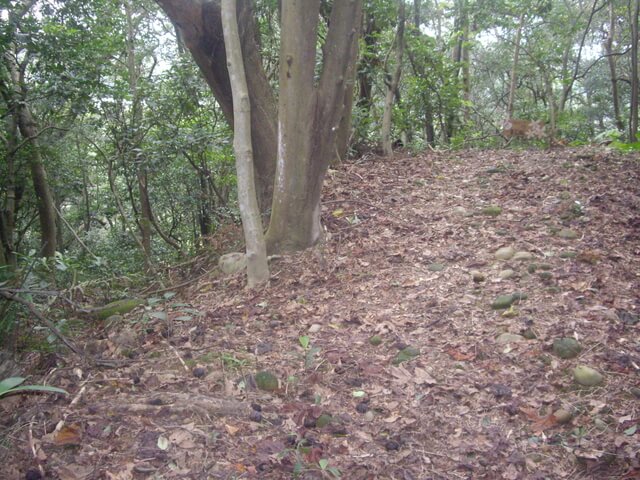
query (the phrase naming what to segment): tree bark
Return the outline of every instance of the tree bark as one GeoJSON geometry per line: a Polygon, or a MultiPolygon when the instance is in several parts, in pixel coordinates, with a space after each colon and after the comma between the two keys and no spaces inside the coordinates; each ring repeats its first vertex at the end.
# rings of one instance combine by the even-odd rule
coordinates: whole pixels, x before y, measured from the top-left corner
{"type": "Polygon", "coordinates": [[[614,111],[615,125],[619,132],[624,132],[624,123],[621,115],[619,94],[618,89],[618,80],[616,68],[616,58],[613,51],[613,42],[615,37],[616,25],[615,7],[614,2],[610,2],[609,7],[609,18],[610,16],[609,31],[607,37],[604,43],[605,50],[607,57],[610,74],[612,102],[614,111]]]}
{"type": "Polygon", "coordinates": [[[253,156],[251,136],[251,112],[250,101],[244,68],[240,38],[238,29],[235,0],[222,0],[222,21],[225,44],[227,55],[227,61],[233,96],[234,120],[234,146],[238,184],[238,198],[244,233],[247,264],[247,276],[249,288],[253,288],[269,281],[269,271],[263,229],[256,194],[254,177],[253,156]]]}
{"type": "Polygon", "coordinates": [[[518,26],[516,33],[513,60],[511,73],[509,94],[507,106],[507,119],[513,118],[515,94],[517,83],[517,65],[518,67],[520,49],[521,35],[525,20],[525,15],[523,12],[520,16],[518,26]]]}
{"type": "MultiPolygon", "coordinates": [[[[271,204],[276,166],[277,144],[277,117],[276,100],[262,65],[250,0],[238,0],[238,22],[243,54],[243,59],[251,105],[252,148],[254,155],[256,175],[256,188],[261,212],[266,212],[271,204]]],[[[233,125],[233,103],[222,30],[221,14],[219,1],[183,0],[156,0],[180,33],[185,45],[191,53],[221,108],[229,125],[233,125]]]]}
{"type": "Polygon", "coordinates": [[[11,84],[9,86],[10,108],[15,116],[21,136],[30,143],[31,147],[28,159],[33,185],[37,200],[41,235],[41,255],[48,258],[53,257],[56,251],[56,216],[53,197],[50,189],[45,167],[42,158],[38,137],[38,131],[37,124],[33,116],[26,99],[26,93],[23,87],[24,83],[13,52],[6,51],[4,55],[4,62],[10,76],[11,84]]]}
{"type": "Polygon", "coordinates": [[[640,0],[630,0],[629,13],[631,17],[631,88],[630,112],[629,129],[629,141],[633,143],[637,141],[638,129],[638,100],[640,84],[639,83],[638,58],[638,54],[639,30],[638,25],[640,13],[640,0]]]}
{"type": "Polygon", "coordinates": [[[395,62],[393,74],[389,74],[385,67],[385,80],[386,92],[381,130],[382,149],[385,156],[389,156],[393,154],[391,137],[392,121],[392,116],[395,94],[398,88],[402,69],[402,63],[404,48],[405,10],[405,4],[404,0],[398,0],[398,21],[395,42],[395,62]]]}
{"type": "Polygon", "coordinates": [[[354,49],[351,43],[357,41],[361,15],[361,0],[345,0],[333,3],[325,45],[325,57],[318,87],[314,87],[318,15],[321,0],[289,0],[282,5],[282,32],[280,58],[280,86],[278,110],[278,158],[271,219],[266,238],[268,252],[278,252],[304,249],[315,244],[322,236],[320,221],[320,194],[323,181],[335,144],[336,135],[344,107],[345,90],[348,84],[346,76],[354,49]]]}

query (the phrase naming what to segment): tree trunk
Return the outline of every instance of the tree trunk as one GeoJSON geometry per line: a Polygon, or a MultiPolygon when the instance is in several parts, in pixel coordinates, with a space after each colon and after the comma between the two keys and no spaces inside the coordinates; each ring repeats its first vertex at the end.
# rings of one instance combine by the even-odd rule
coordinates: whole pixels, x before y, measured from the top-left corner
{"type": "Polygon", "coordinates": [[[333,158],[333,164],[338,164],[346,160],[348,153],[352,132],[352,115],[355,91],[356,72],[358,43],[359,37],[356,41],[352,42],[351,46],[350,59],[346,75],[347,83],[345,86],[345,91],[343,105],[342,114],[336,138],[335,156],[333,158]]]}
{"type": "Polygon", "coordinates": [[[243,226],[245,241],[247,264],[247,275],[249,288],[253,288],[269,281],[269,273],[263,229],[256,194],[254,175],[251,129],[251,112],[250,101],[244,68],[236,12],[236,0],[222,0],[222,21],[225,44],[227,55],[227,61],[233,96],[234,120],[234,146],[238,184],[238,199],[243,226]]]}
{"type": "Polygon", "coordinates": [[[364,50],[357,69],[358,85],[358,96],[357,105],[368,113],[370,112],[373,101],[373,73],[377,59],[374,53],[379,30],[376,24],[375,16],[367,12],[364,16],[364,29],[363,36],[364,50]]]}
{"type": "Polygon", "coordinates": [[[517,84],[517,68],[519,60],[520,47],[521,39],[521,35],[525,20],[525,14],[523,13],[520,15],[518,27],[516,32],[513,61],[511,73],[509,94],[507,108],[507,119],[513,118],[515,93],[517,84]]]}
{"type": "Polygon", "coordinates": [[[629,12],[631,16],[631,92],[630,109],[629,132],[629,141],[633,143],[637,141],[638,129],[638,100],[640,84],[639,83],[638,60],[638,53],[639,31],[638,24],[640,13],[640,0],[630,1],[629,12]]]}
{"type": "Polygon", "coordinates": [[[393,74],[389,74],[385,67],[385,80],[386,92],[381,130],[382,149],[385,156],[389,156],[393,154],[392,147],[391,133],[392,125],[392,116],[395,94],[398,87],[402,69],[402,63],[404,47],[405,11],[405,4],[404,0],[399,0],[398,5],[398,19],[397,30],[395,40],[395,62],[393,74]]]}
{"type": "Polygon", "coordinates": [[[26,93],[23,88],[24,83],[13,53],[7,51],[4,55],[5,64],[9,72],[12,84],[7,87],[11,90],[9,94],[11,102],[10,106],[16,119],[21,136],[30,143],[31,147],[29,152],[28,159],[33,185],[37,200],[41,235],[41,255],[48,258],[54,256],[56,251],[56,216],[54,204],[40,150],[37,125],[26,100],[26,93]]]}
{"type": "Polygon", "coordinates": [[[361,15],[361,0],[344,0],[333,4],[325,46],[325,57],[318,87],[313,86],[316,61],[317,28],[320,0],[289,0],[282,5],[282,30],[280,61],[280,85],[278,109],[278,158],[271,219],[266,238],[269,253],[304,249],[315,244],[322,237],[320,221],[320,196],[323,180],[334,148],[336,136],[344,106],[345,90],[349,83],[346,77],[353,51],[352,42],[357,42],[361,15]]]}
{"type": "Polygon", "coordinates": [[[615,123],[616,127],[620,132],[624,132],[624,124],[621,113],[618,89],[618,80],[616,68],[616,58],[613,51],[613,42],[615,37],[616,25],[615,7],[614,2],[610,2],[609,7],[609,19],[610,19],[608,35],[604,43],[604,46],[607,57],[610,74],[612,102],[614,111],[615,123]]]}
{"type": "MultiPolygon", "coordinates": [[[[6,143],[5,143],[6,155],[5,153],[7,176],[6,181],[6,198],[4,207],[0,212],[0,260],[0,266],[9,266],[13,271],[17,266],[17,255],[15,249],[15,220],[24,187],[18,184],[18,179],[16,174],[15,157],[18,147],[18,127],[14,115],[7,115],[6,120],[6,143]]],[[[8,97],[3,84],[2,89],[6,101],[8,97]]]]}
{"type": "MultiPolygon", "coordinates": [[[[151,207],[148,192],[148,178],[144,160],[140,152],[140,145],[142,141],[141,126],[143,114],[143,108],[138,85],[138,80],[140,76],[140,66],[138,62],[135,41],[136,34],[133,15],[133,6],[130,0],[124,2],[127,24],[127,36],[126,40],[127,52],[128,84],[131,101],[129,130],[124,132],[124,142],[126,150],[124,154],[128,162],[135,168],[138,190],[138,199],[140,207],[137,219],[146,270],[152,270],[152,257],[152,226],[151,207]]],[[[135,209],[135,201],[132,194],[131,200],[135,209]]]]}
{"type": "MultiPolygon", "coordinates": [[[[271,204],[276,166],[277,142],[277,117],[276,100],[262,65],[256,33],[257,29],[252,14],[250,0],[238,0],[238,22],[243,54],[243,58],[252,112],[251,118],[252,146],[254,155],[256,175],[256,188],[261,212],[266,212],[271,204]]],[[[174,24],[201,71],[221,108],[229,125],[233,125],[233,105],[222,30],[220,4],[214,1],[206,2],[195,0],[155,0],[174,24]]]]}
{"type": "MultiPolygon", "coordinates": [[[[603,2],[602,5],[598,6],[599,0],[594,0],[587,23],[585,27],[579,44],[576,58],[572,74],[566,81],[566,85],[562,93],[559,106],[559,113],[563,113],[570,98],[573,87],[579,75],[581,56],[587,36],[590,30],[590,27],[597,12],[598,12],[605,7],[607,2],[603,2]]],[[[565,52],[565,59],[563,63],[566,65],[568,64],[568,55],[576,46],[572,43],[565,52]]],[[[574,19],[577,23],[578,18],[574,19]]]]}

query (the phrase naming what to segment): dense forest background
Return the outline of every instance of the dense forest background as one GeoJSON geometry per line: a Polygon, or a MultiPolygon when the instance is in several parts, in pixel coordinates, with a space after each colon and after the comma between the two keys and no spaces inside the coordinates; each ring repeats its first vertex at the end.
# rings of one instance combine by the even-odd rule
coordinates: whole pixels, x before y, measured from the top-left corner
{"type": "MultiPolygon", "coordinates": [[[[182,2],[113,0],[17,1],[0,1],[2,61],[0,65],[0,152],[0,283],[7,297],[19,291],[73,291],[77,300],[108,301],[153,279],[160,289],[171,265],[184,264],[203,251],[215,256],[238,247],[236,232],[239,218],[231,125],[191,55],[189,42],[165,13],[182,2]]],[[[558,147],[607,141],[620,148],[634,148],[638,127],[638,0],[484,0],[420,1],[366,0],[363,7],[356,67],[351,74],[351,116],[343,153],[336,148],[328,161],[335,167],[347,159],[398,148],[415,153],[427,149],[495,148],[508,144],[518,147],[558,147]]],[[[274,0],[242,2],[251,11],[261,62],[268,81],[277,94],[281,32],[280,4],[274,0]]],[[[8,334],[16,324],[19,308],[7,301],[0,305],[0,333],[8,334]]],[[[320,2],[319,47],[327,42],[332,1],[320,2]]]]}

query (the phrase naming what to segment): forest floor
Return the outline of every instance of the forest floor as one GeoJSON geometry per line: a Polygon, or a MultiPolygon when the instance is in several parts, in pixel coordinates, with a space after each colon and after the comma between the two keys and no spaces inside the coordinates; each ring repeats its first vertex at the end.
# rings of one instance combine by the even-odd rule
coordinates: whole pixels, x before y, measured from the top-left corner
{"type": "Polygon", "coordinates": [[[321,214],[329,235],[322,247],[271,261],[272,285],[261,291],[244,291],[242,275],[223,277],[211,272],[171,297],[127,314],[118,324],[105,322],[75,341],[102,356],[128,362],[113,369],[82,366],[71,357],[58,356],[46,376],[29,379],[68,389],[69,395],[8,396],[0,400],[2,479],[37,479],[41,468],[51,479],[319,479],[640,479],[640,158],[594,147],[550,151],[468,151],[362,159],[328,172],[321,214]],[[602,382],[590,387],[580,386],[573,377],[578,364],[600,371],[602,382]],[[557,340],[568,337],[577,341],[581,350],[561,349],[557,340]],[[493,309],[491,303],[505,294],[509,308],[493,309]],[[277,376],[278,385],[267,385],[262,370],[277,376]]]}

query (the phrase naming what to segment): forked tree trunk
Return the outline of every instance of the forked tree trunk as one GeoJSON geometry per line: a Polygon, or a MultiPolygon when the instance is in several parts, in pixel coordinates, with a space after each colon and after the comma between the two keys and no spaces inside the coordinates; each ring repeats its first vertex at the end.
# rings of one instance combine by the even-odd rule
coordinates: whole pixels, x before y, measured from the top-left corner
{"type": "Polygon", "coordinates": [[[233,96],[234,120],[234,146],[238,184],[238,199],[244,232],[247,264],[247,276],[249,289],[265,283],[269,280],[269,272],[262,224],[256,196],[254,177],[253,156],[251,141],[251,114],[250,101],[242,57],[242,52],[238,30],[236,10],[236,0],[222,0],[222,21],[227,57],[227,61],[233,96]]]}
{"type": "Polygon", "coordinates": [[[314,73],[316,62],[317,29],[320,0],[289,0],[282,5],[282,32],[280,58],[280,85],[278,109],[278,158],[271,219],[266,238],[269,252],[301,250],[315,244],[322,236],[320,221],[320,195],[323,181],[335,144],[336,134],[344,108],[345,90],[349,84],[347,77],[350,63],[355,61],[353,42],[357,42],[361,16],[361,0],[343,0],[333,4],[325,46],[325,57],[318,87],[314,85],[314,73]]]}

